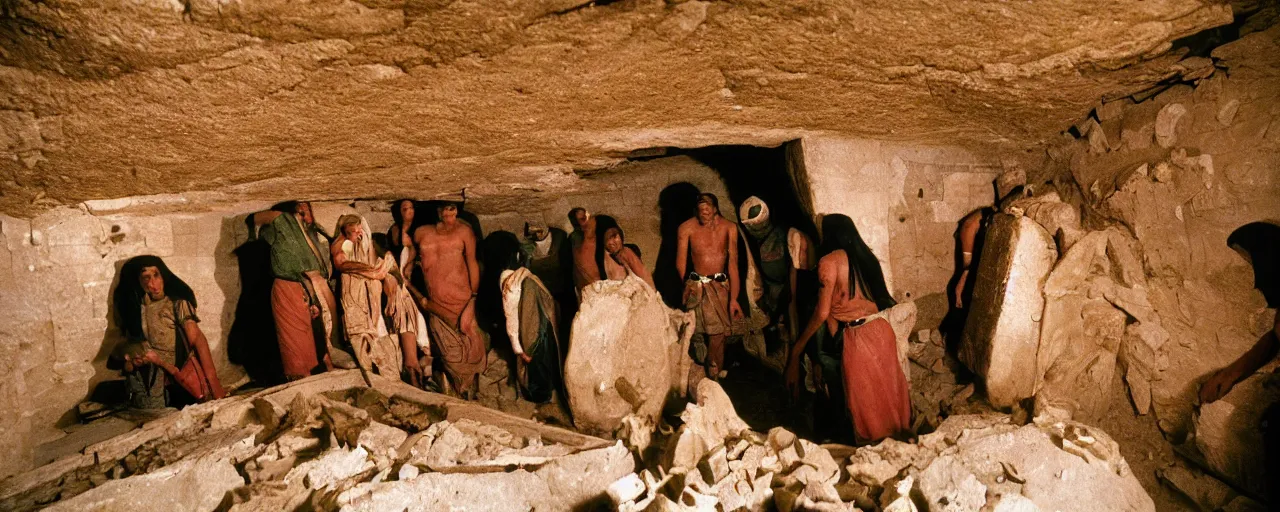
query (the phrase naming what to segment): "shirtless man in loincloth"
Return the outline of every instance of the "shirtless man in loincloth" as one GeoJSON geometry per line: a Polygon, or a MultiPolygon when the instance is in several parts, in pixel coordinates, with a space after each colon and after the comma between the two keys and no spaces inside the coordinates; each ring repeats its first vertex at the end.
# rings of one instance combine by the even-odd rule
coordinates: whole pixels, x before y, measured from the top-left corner
{"type": "Polygon", "coordinates": [[[696,311],[697,320],[695,333],[704,335],[709,345],[707,363],[708,375],[715,380],[727,375],[724,369],[724,345],[732,321],[744,317],[737,300],[740,287],[738,271],[737,230],[734,224],[720,216],[716,195],[702,192],[698,197],[697,216],[682,223],[678,229],[676,269],[685,280],[684,302],[687,308],[696,311]],[[693,272],[686,274],[688,257],[692,254],[693,272]]]}

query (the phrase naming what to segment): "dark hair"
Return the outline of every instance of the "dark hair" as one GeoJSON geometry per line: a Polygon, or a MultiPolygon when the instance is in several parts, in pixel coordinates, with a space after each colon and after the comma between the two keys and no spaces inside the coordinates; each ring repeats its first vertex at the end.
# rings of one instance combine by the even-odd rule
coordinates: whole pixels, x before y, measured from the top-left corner
{"type": "MultiPolygon", "coordinates": [[[[416,202],[410,199],[405,198],[393,201],[390,205],[390,209],[393,220],[393,225],[401,225],[403,222],[403,217],[400,211],[402,203],[409,202],[414,206],[415,212],[415,222],[418,217],[416,213],[418,208],[416,202]]],[[[402,230],[405,228],[402,225],[402,230]]]]}
{"type": "Polygon", "coordinates": [[[291,200],[278,203],[272,206],[270,210],[280,212],[293,214],[298,213],[298,210],[301,203],[295,200],[291,200]]]}
{"type": "Polygon", "coordinates": [[[606,233],[610,228],[616,228],[625,242],[625,237],[621,228],[613,217],[606,215],[597,215],[595,218],[596,225],[595,230],[596,241],[595,258],[601,281],[607,278],[604,261],[606,251],[605,247],[606,233]]]}
{"type": "Polygon", "coordinates": [[[572,226],[576,229],[581,229],[583,226],[579,225],[576,217],[576,213],[580,211],[585,211],[585,208],[581,207],[574,207],[568,212],[567,216],[572,226]]]}
{"type": "Polygon", "coordinates": [[[717,214],[720,213],[720,209],[717,196],[711,193],[705,192],[699,194],[697,203],[702,203],[704,199],[711,203],[717,214]]]}
{"type": "Polygon", "coordinates": [[[156,267],[162,276],[165,296],[175,301],[182,300],[188,301],[193,309],[197,306],[193,290],[170,270],[161,258],[153,255],[140,255],[127,260],[121,267],[120,278],[113,295],[113,301],[120,328],[127,338],[134,341],[144,339],[141,314],[141,307],[146,293],[139,281],[142,271],[147,267],[156,267]]]}
{"type": "Polygon", "coordinates": [[[1274,292],[1280,291],[1280,273],[1276,263],[1280,261],[1280,226],[1269,222],[1252,222],[1236,229],[1228,236],[1227,243],[1228,247],[1238,247],[1248,253],[1251,261],[1255,276],[1255,285],[1261,290],[1265,287],[1270,289],[1262,291],[1273,293],[1266,296],[1272,300],[1274,292]]]}
{"type": "Polygon", "coordinates": [[[824,256],[838,250],[845,251],[849,264],[850,292],[855,284],[859,287],[863,296],[875,303],[881,311],[893,306],[897,303],[888,292],[881,266],[879,261],[861,237],[854,223],[848,216],[840,214],[828,214],[822,218],[822,247],[824,256]]]}

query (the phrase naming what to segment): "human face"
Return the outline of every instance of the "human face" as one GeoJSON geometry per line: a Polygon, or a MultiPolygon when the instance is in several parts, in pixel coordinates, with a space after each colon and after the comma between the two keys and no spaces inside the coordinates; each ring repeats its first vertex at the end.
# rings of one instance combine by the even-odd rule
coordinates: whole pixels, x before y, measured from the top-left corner
{"type": "Polygon", "coordinates": [[[609,228],[605,234],[605,249],[611,254],[616,254],[622,250],[623,246],[623,238],[619,229],[615,228],[609,228]]]}
{"type": "Polygon", "coordinates": [[[716,213],[715,209],[708,200],[699,201],[697,208],[698,210],[698,218],[701,223],[705,224],[710,222],[713,220],[716,213]]]}
{"type": "Polygon", "coordinates": [[[307,202],[303,202],[298,204],[298,214],[305,225],[310,225],[315,223],[314,217],[310,203],[307,202]]]}
{"type": "Polygon", "coordinates": [[[531,240],[540,241],[545,239],[549,233],[546,227],[528,226],[526,228],[526,237],[531,240]]]}
{"type": "Polygon", "coordinates": [[[415,211],[412,201],[406,201],[408,200],[399,202],[398,209],[402,219],[402,223],[406,225],[411,225],[414,218],[415,211]]]}
{"type": "Polygon", "coordinates": [[[164,285],[163,278],[157,266],[149,266],[143,268],[139,277],[139,284],[152,300],[158,300],[164,298],[164,285]]]}
{"type": "Polygon", "coordinates": [[[343,233],[346,238],[354,241],[362,239],[364,235],[363,226],[359,223],[351,223],[343,227],[343,233]]]}
{"type": "Polygon", "coordinates": [[[585,227],[589,218],[589,213],[584,209],[580,209],[575,212],[575,217],[578,227],[585,227]]]}
{"type": "Polygon", "coordinates": [[[458,211],[457,206],[451,204],[443,206],[438,209],[438,213],[441,221],[448,224],[452,224],[456,220],[458,211]]]}

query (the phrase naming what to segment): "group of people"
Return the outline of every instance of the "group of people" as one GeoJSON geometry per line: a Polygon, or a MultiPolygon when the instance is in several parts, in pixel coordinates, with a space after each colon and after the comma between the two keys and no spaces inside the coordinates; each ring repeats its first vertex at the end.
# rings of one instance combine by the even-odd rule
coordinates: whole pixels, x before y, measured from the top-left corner
{"type": "MultiPolygon", "coordinates": [[[[308,202],[288,202],[246,218],[251,235],[270,244],[270,306],[285,380],[297,379],[338,367],[356,368],[465,397],[474,397],[488,361],[490,334],[509,338],[522,394],[529,400],[546,404],[563,389],[562,364],[573,317],[584,289],[597,281],[636,278],[653,288],[654,278],[614,217],[576,208],[567,213],[572,233],[529,220],[515,249],[497,257],[478,258],[482,243],[477,220],[464,220],[460,202],[437,201],[434,222],[419,222],[416,201],[402,199],[392,204],[393,222],[383,244],[375,243],[368,221],[356,214],[341,215],[331,235],[318,226],[308,202]],[[495,274],[502,320],[485,323],[477,318],[483,276],[495,274]]],[[[704,192],[697,197],[696,215],[678,225],[675,270],[683,279],[682,307],[695,313],[697,342],[691,354],[712,380],[726,377],[725,346],[735,324],[752,310],[768,316],[771,325],[789,326],[785,383],[794,394],[802,388],[800,370],[806,365],[821,393],[844,407],[858,439],[875,440],[907,431],[911,419],[906,378],[897,362],[893,328],[884,320],[864,321],[866,317],[893,305],[879,263],[847,215],[827,215],[822,220],[822,245],[814,244],[815,233],[783,225],[771,217],[767,204],[753,196],[741,205],[739,224],[722,217],[717,196],[704,192]],[[740,242],[757,271],[760,285],[748,307],[740,264],[740,242]]],[[[135,407],[153,407],[180,403],[174,392],[196,401],[224,396],[197,318],[193,291],[156,256],[140,256],[125,263],[114,299],[128,341],[119,350],[135,407]]]]}

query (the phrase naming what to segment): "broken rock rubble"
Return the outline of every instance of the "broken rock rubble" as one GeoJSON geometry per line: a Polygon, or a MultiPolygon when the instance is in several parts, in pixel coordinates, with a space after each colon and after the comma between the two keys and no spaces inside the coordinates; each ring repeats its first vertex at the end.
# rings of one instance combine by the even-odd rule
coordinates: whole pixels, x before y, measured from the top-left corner
{"type": "Polygon", "coordinates": [[[718,383],[703,381],[698,388],[698,403],[689,405],[682,416],[686,421],[670,442],[670,454],[655,469],[624,476],[613,483],[609,495],[619,510],[810,510],[961,511],[1000,510],[1009,512],[1043,510],[1080,511],[1153,511],[1153,502],[1130,471],[1113,440],[1100,430],[1071,420],[1018,426],[1005,414],[951,416],[935,431],[909,443],[889,439],[872,446],[834,450],[852,454],[837,461],[831,450],[800,438],[780,427],[763,434],[742,428],[718,383]]]}
{"type": "Polygon", "coordinates": [[[256,393],[193,406],[91,448],[93,452],[60,461],[0,486],[0,509],[29,510],[50,505],[52,510],[223,510],[244,511],[309,510],[388,510],[435,510],[451,507],[496,510],[568,510],[610,501],[605,492],[610,482],[635,471],[634,460],[624,446],[543,425],[423,391],[375,375],[376,388],[366,388],[358,372],[331,372],[256,393]]]}

